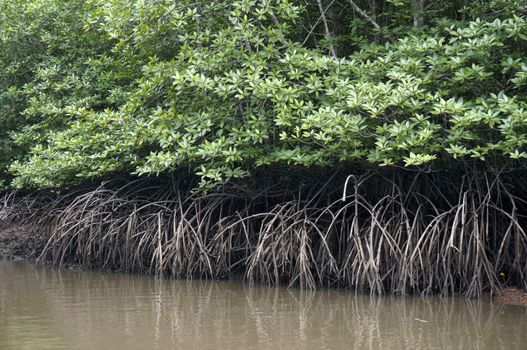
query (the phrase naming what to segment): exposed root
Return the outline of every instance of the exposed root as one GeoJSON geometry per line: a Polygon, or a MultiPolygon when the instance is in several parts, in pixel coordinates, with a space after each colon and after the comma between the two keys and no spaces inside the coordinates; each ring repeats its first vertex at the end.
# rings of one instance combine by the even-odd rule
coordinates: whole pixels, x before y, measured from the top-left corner
{"type": "Polygon", "coordinates": [[[224,278],[243,275],[248,281],[272,284],[285,283],[311,289],[321,285],[356,288],[374,293],[450,294],[460,292],[468,296],[477,296],[511,283],[527,290],[527,235],[525,231],[526,201],[516,194],[525,192],[517,187],[514,192],[500,177],[465,178],[457,184],[441,182],[434,176],[417,175],[413,178],[388,178],[378,175],[348,178],[344,195],[334,188],[342,188],[343,181],[333,178],[324,184],[292,193],[271,190],[251,191],[233,188],[206,195],[191,194],[173,186],[151,185],[145,180],[137,180],[119,188],[103,185],[95,190],[55,197],[39,195],[18,196],[14,192],[3,197],[0,222],[22,221],[47,237],[47,243],[40,256],[57,265],[74,262],[88,267],[118,269],[129,272],[146,271],[158,275],[179,277],[224,278]]]}

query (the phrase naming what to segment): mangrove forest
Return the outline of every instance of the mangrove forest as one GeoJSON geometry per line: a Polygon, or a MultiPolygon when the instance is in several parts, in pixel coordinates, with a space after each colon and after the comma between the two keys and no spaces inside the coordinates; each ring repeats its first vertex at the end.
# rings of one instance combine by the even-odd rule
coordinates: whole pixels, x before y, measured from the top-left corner
{"type": "Polygon", "coordinates": [[[350,289],[375,294],[460,295],[475,297],[507,287],[527,290],[527,1],[521,0],[0,0],[0,257],[19,257],[57,266],[77,265],[89,269],[151,274],[161,278],[241,279],[254,284],[299,286],[304,290],[330,287],[350,289]]]}

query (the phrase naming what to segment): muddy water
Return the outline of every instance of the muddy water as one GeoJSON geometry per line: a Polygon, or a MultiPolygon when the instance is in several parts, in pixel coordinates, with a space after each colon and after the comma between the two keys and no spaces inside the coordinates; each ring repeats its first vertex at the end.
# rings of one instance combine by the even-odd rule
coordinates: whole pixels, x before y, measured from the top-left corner
{"type": "Polygon", "coordinates": [[[175,281],[158,281],[148,277],[37,268],[25,263],[0,262],[0,350],[81,349],[114,350],[129,349],[381,349],[391,350],[404,349],[488,349],[527,350],[527,308],[494,305],[489,302],[454,298],[445,299],[393,298],[372,298],[343,291],[306,292],[294,289],[249,287],[237,282],[175,281]]]}

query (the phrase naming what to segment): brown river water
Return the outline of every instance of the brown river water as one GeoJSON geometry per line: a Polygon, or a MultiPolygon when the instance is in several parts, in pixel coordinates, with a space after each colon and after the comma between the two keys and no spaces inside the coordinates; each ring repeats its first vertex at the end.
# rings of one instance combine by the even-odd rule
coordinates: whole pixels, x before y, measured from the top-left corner
{"type": "Polygon", "coordinates": [[[527,308],[492,304],[489,300],[469,300],[461,298],[372,297],[347,291],[325,290],[315,292],[284,288],[250,287],[240,282],[228,282],[156,280],[151,277],[102,272],[90,272],[52,269],[19,262],[0,262],[0,350],[83,349],[109,350],[162,349],[370,349],[403,350],[456,349],[527,350],[527,308]]]}

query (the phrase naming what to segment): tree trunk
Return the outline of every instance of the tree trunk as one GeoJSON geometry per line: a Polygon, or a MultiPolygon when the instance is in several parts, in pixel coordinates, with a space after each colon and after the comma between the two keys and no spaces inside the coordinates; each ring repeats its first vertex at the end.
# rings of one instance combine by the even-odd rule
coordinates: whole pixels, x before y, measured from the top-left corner
{"type": "Polygon", "coordinates": [[[419,27],[423,26],[424,22],[424,13],[425,9],[424,2],[426,0],[414,0],[413,5],[413,23],[414,27],[419,27]]]}

